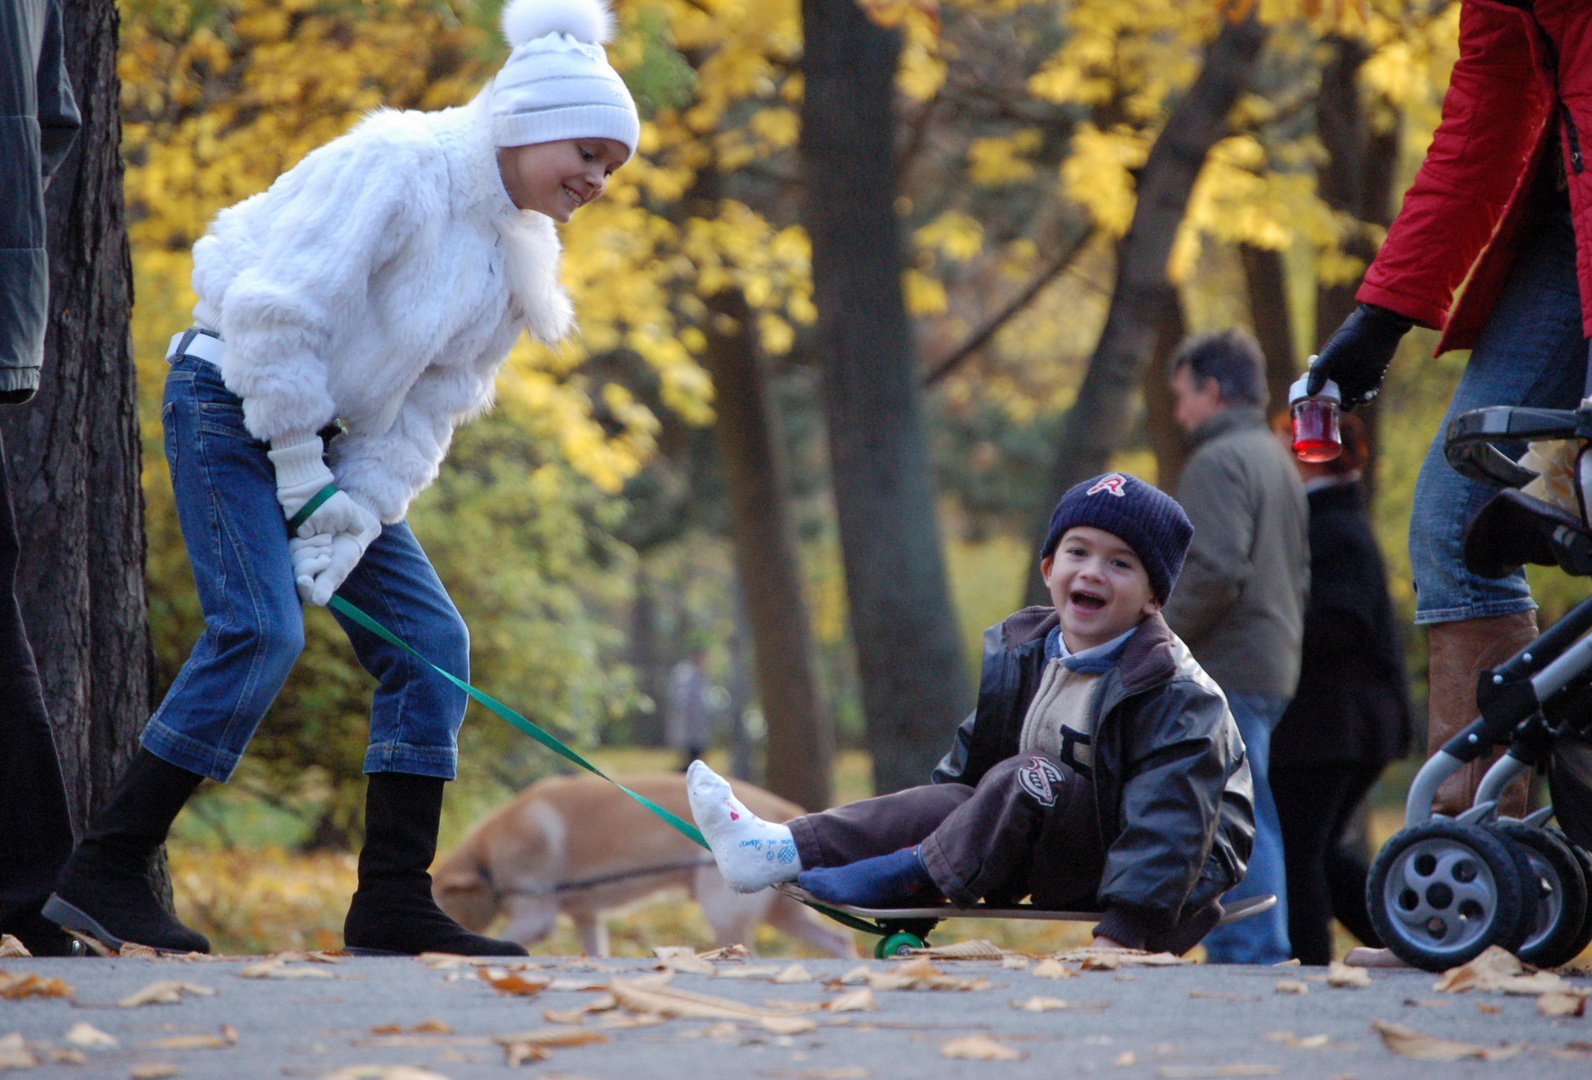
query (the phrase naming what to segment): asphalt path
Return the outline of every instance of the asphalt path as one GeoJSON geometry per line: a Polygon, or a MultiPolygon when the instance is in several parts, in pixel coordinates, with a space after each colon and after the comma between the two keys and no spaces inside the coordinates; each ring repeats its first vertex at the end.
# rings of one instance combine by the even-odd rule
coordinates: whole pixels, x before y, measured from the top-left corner
{"type": "MultiPolygon", "coordinates": [[[[1534,996],[1436,993],[1433,974],[1374,970],[1368,988],[1330,988],[1321,969],[1230,966],[1126,967],[1055,980],[993,961],[934,961],[935,968],[955,978],[985,980],[980,989],[877,989],[877,1011],[808,1013],[813,1029],[782,1034],[753,1019],[649,1019],[621,1009],[570,1016],[602,1000],[603,989],[575,989],[652,974],[654,961],[540,958],[517,974],[524,982],[559,979],[533,996],[499,992],[474,967],[436,968],[412,959],[349,959],[337,964],[288,963],[261,977],[241,977],[259,958],[197,963],[133,958],[0,961],[0,973],[61,979],[72,988],[68,997],[0,1000],[0,1066],[16,1057],[16,1032],[38,1065],[8,1074],[30,1079],[177,1076],[226,1080],[329,1076],[411,1080],[500,1076],[603,1080],[746,1077],[816,1080],[1107,1077],[1117,1080],[1243,1076],[1375,1080],[1405,1078],[1592,1077],[1592,1016],[1550,1018],[1540,1014],[1534,996]],[[1489,1049],[1525,1045],[1505,1059],[1438,1062],[1396,1056],[1371,1025],[1379,1020],[1489,1049]],[[510,1067],[500,1037],[552,1028],[549,1011],[562,1031],[594,1032],[602,1040],[547,1049],[545,1058],[510,1067]],[[185,993],[178,1003],[123,1007],[118,1000],[166,979],[215,991],[185,993]],[[973,1053],[993,1042],[1015,1061],[946,1057],[946,1045],[975,1036],[973,1053]],[[66,1037],[80,1023],[115,1039],[114,1048],[80,1048],[66,1037]],[[1040,1013],[1013,1007],[1036,996],[1069,1003],[1040,1013]],[[173,1048],[169,1040],[206,1036],[219,1047],[173,1048]],[[74,1051],[84,1062],[50,1061],[60,1051],[74,1051]]],[[[801,960],[812,981],[772,982],[791,962],[754,960],[715,964],[719,976],[676,971],[668,987],[764,1009],[830,1002],[861,987],[832,982],[858,967],[896,974],[902,961],[801,960]],[[750,967],[772,969],[749,979],[722,974],[750,967]]],[[[1592,977],[1571,979],[1577,990],[1592,990],[1592,977]]]]}

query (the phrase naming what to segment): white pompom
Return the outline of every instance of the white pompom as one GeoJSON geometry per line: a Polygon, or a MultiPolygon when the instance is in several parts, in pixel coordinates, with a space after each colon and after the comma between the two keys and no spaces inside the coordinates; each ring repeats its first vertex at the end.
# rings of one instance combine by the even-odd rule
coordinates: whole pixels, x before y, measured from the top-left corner
{"type": "Polygon", "coordinates": [[[512,47],[552,33],[565,33],[582,42],[601,45],[611,40],[613,31],[613,18],[604,0],[509,0],[502,9],[501,23],[505,38],[512,47]]]}

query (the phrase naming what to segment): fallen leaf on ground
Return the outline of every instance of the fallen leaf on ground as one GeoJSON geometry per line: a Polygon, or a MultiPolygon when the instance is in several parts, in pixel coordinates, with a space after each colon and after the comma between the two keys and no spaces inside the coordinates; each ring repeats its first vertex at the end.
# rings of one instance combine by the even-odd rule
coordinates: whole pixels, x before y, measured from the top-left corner
{"type": "Polygon", "coordinates": [[[748,965],[716,969],[716,977],[735,979],[772,978],[780,973],[782,969],[776,966],[768,965],[748,965]]]}
{"type": "Polygon", "coordinates": [[[985,990],[991,985],[987,979],[975,977],[951,976],[934,967],[926,957],[916,957],[890,970],[882,972],[863,967],[856,969],[853,974],[860,973],[869,986],[877,990],[985,990]]]}
{"type": "MultiPolygon", "coordinates": [[[[420,1066],[363,1064],[344,1067],[324,1075],[320,1080],[450,1080],[447,1077],[420,1066]]],[[[541,1080],[550,1080],[544,1076],[541,1080]]]]}
{"type": "Polygon", "coordinates": [[[1581,1016],[1585,1013],[1586,999],[1582,994],[1553,992],[1540,995],[1537,999],[1537,1009],[1543,1016],[1556,1017],[1581,1016]]]}
{"type": "Polygon", "coordinates": [[[555,978],[546,986],[550,991],[561,992],[604,991],[608,989],[607,980],[555,978]]]}
{"type": "Polygon", "coordinates": [[[1002,957],[1001,965],[1004,970],[1026,970],[1030,964],[1030,958],[1024,955],[1015,953],[1010,953],[1002,957]]]}
{"type": "Polygon", "coordinates": [[[950,1041],[942,1045],[939,1052],[944,1057],[970,1060],[993,1061],[1020,1061],[1026,1058],[1026,1054],[984,1035],[972,1035],[950,1041]]]}
{"type": "Polygon", "coordinates": [[[0,959],[23,957],[31,957],[31,953],[18,938],[10,934],[0,934],[0,959]]]}
{"type": "Polygon", "coordinates": [[[816,1022],[804,1017],[775,1015],[762,1018],[758,1022],[764,1029],[779,1035],[794,1035],[816,1030],[818,1026],[816,1022]]]}
{"type": "Polygon", "coordinates": [[[604,1017],[598,1026],[607,1029],[627,1029],[648,1027],[660,1025],[666,1022],[666,1018],[662,1015],[649,1013],[634,1015],[613,1015],[604,1017]]]}
{"type": "Polygon", "coordinates": [[[117,1001],[117,1005],[124,1008],[132,1008],[150,1004],[172,1004],[179,1003],[184,995],[213,996],[216,992],[213,988],[172,980],[163,980],[151,984],[140,990],[117,1001]]]}
{"type": "Polygon", "coordinates": [[[1012,1007],[1034,1012],[1062,1010],[1090,1012],[1100,1012],[1109,1007],[1110,1001],[1092,1001],[1072,1002],[1051,997],[1035,996],[1021,1002],[1012,1001],[1012,1007]]]}
{"type": "Polygon", "coordinates": [[[1066,979],[1080,976],[1080,972],[1073,969],[1052,958],[1048,958],[1041,961],[1030,970],[1033,977],[1056,979],[1066,979]]]}
{"type": "MultiPolygon", "coordinates": [[[[451,970],[463,967],[495,967],[515,971],[539,969],[546,965],[526,960],[506,962],[500,957],[476,957],[453,954],[428,952],[417,955],[416,960],[436,970],[451,970]]],[[[335,958],[325,953],[306,953],[302,958],[315,959],[325,958],[322,962],[343,962],[341,958],[335,958]]],[[[595,965],[581,964],[582,969],[595,969],[595,965]]]]}
{"type": "Polygon", "coordinates": [[[758,1075],[783,1080],[862,1080],[870,1075],[868,1070],[860,1066],[843,1066],[833,1068],[777,1069],[761,1070],[758,1075]]]}
{"type": "Polygon", "coordinates": [[[970,939],[948,945],[917,948],[910,950],[913,956],[947,960],[990,960],[1003,959],[1007,954],[989,941],[982,939],[970,939]]]}
{"type": "Polygon", "coordinates": [[[122,958],[158,959],[160,954],[157,950],[149,946],[133,942],[124,942],[117,951],[117,955],[122,958]]]}
{"type": "Polygon", "coordinates": [[[1473,1057],[1489,1060],[1504,1060],[1517,1054],[1525,1047],[1524,1042],[1502,1047],[1488,1047],[1460,1042],[1426,1034],[1400,1025],[1380,1020],[1373,1020],[1372,1027],[1381,1037],[1388,1049],[1398,1056],[1434,1061],[1452,1061],[1473,1057]]]}
{"type": "Polygon", "coordinates": [[[784,984],[805,983],[813,980],[813,976],[800,963],[793,963],[782,970],[772,981],[777,984],[784,984]]]}
{"type": "Polygon", "coordinates": [[[170,1037],[143,1044],[141,1048],[159,1050],[179,1050],[217,1048],[222,1048],[234,1045],[238,1042],[238,1034],[235,1028],[230,1025],[222,1025],[219,1035],[211,1034],[194,1034],[170,1037]]]}
{"type": "Polygon", "coordinates": [[[1309,990],[1308,985],[1298,980],[1283,979],[1277,981],[1274,987],[1274,991],[1280,994],[1303,995],[1307,994],[1309,990]]]}
{"type": "Polygon", "coordinates": [[[553,978],[542,976],[526,976],[499,968],[482,967],[478,971],[478,976],[499,993],[520,996],[533,996],[548,988],[554,982],[553,978]]]}
{"type": "Polygon", "coordinates": [[[1370,985],[1369,971],[1364,968],[1352,967],[1337,961],[1331,961],[1328,966],[1328,970],[1325,978],[1328,985],[1337,988],[1364,988],[1370,985]]]}
{"type": "Polygon", "coordinates": [[[1138,1059],[1136,1054],[1131,1051],[1125,1051],[1117,1056],[1112,1063],[1115,1066],[1127,1067],[1137,1064],[1138,1059]]]}
{"type": "Polygon", "coordinates": [[[698,954],[702,959],[712,961],[744,961],[750,958],[750,952],[744,944],[733,944],[733,945],[721,947],[698,954]]]}
{"type": "Polygon", "coordinates": [[[1500,1015],[1503,1011],[1501,1007],[1484,1002],[1477,1002],[1478,1011],[1485,1015],[1500,1015]]]}
{"type": "Polygon", "coordinates": [[[133,1064],[128,1073],[132,1080],[161,1080],[178,1075],[180,1071],[179,1067],[174,1064],[165,1062],[142,1062],[133,1064]]]}
{"type": "Polygon", "coordinates": [[[1409,965],[1386,948],[1374,948],[1363,946],[1355,946],[1345,954],[1344,963],[1355,967],[1409,969],[1409,965]]]}
{"type": "Polygon", "coordinates": [[[1080,971],[1115,971],[1120,968],[1122,962],[1119,956],[1108,954],[1101,954],[1090,956],[1085,956],[1080,959],[1080,971]]]}
{"type": "Polygon", "coordinates": [[[717,973],[712,964],[698,956],[695,950],[687,946],[660,946],[653,949],[660,969],[712,976],[717,973]]]}
{"type": "Polygon", "coordinates": [[[0,1069],[21,1068],[31,1068],[39,1064],[37,1057],[29,1050],[21,1033],[15,1032],[0,1038],[0,1069]]]}
{"type": "Polygon", "coordinates": [[[15,974],[0,972],[0,998],[16,1000],[37,997],[48,997],[52,998],[67,997],[74,993],[74,988],[59,978],[45,978],[33,973],[19,973],[15,974]]]}
{"type": "Polygon", "coordinates": [[[827,1010],[834,1013],[854,1011],[877,1011],[879,1007],[876,997],[871,987],[866,986],[840,996],[827,1003],[827,1010]]]}
{"type": "Polygon", "coordinates": [[[241,977],[250,978],[294,979],[314,978],[325,979],[333,977],[331,973],[315,967],[303,966],[289,966],[286,959],[278,957],[247,965],[236,973],[241,977]]]}
{"type": "Polygon", "coordinates": [[[614,978],[610,989],[618,1004],[631,1012],[687,1019],[727,1019],[759,1021],[770,1018],[787,1018],[790,1014],[754,1006],[724,998],[695,993],[656,983],[643,984],[642,980],[614,978]]]}
{"type": "Polygon", "coordinates": [[[1297,967],[1301,966],[1302,962],[1299,958],[1295,957],[1271,964],[1272,967],[1297,967]]]}
{"type": "Polygon", "coordinates": [[[1167,1080],[1206,1080],[1210,1078],[1245,1077],[1256,1077],[1280,1075],[1284,1071],[1280,1066],[1257,1064],[1236,1063],[1226,1065],[1162,1066],[1157,1069],[1157,1076],[1167,1080]]]}
{"type": "Polygon", "coordinates": [[[1109,958],[1116,960],[1116,964],[1100,968],[1111,971],[1120,966],[1181,966],[1196,963],[1191,958],[1179,957],[1167,952],[1149,953],[1142,950],[1118,948],[1083,947],[1061,951],[1052,955],[1055,960],[1070,962],[1083,962],[1089,970],[1088,961],[1109,958]]]}
{"type": "Polygon", "coordinates": [[[88,1049],[114,1049],[120,1044],[116,1038],[86,1022],[79,1022],[71,1027],[65,1034],[65,1040],[74,1045],[88,1049]]]}
{"type": "Polygon", "coordinates": [[[1564,991],[1568,985],[1562,977],[1550,972],[1531,972],[1513,955],[1495,944],[1467,964],[1446,971],[1434,986],[1434,990],[1447,993],[1460,993],[1472,990],[1499,992],[1511,994],[1533,995],[1564,991]]]}
{"type": "Polygon", "coordinates": [[[1451,1002],[1440,999],[1423,999],[1405,998],[1402,1004],[1407,1007],[1428,1008],[1445,1008],[1450,1006],[1451,1002]]]}
{"type": "Polygon", "coordinates": [[[1281,1031],[1268,1034],[1262,1037],[1267,1041],[1278,1042],[1294,1049],[1319,1049],[1327,1047],[1330,1042],[1330,1036],[1324,1033],[1316,1035],[1301,1037],[1290,1031],[1281,1031]]]}
{"type": "Polygon", "coordinates": [[[588,1012],[584,1009],[560,1010],[544,1009],[542,1015],[544,1020],[550,1023],[564,1025],[570,1025],[583,1023],[588,1012]]]}
{"type": "Polygon", "coordinates": [[[1261,1000],[1256,996],[1230,992],[1210,991],[1198,989],[1190,990],[1190,998],[1236,1001],[1256,1001],[1261,1000]]]}
{"type": "Polygon", "coordinates": [[[609,1038],[601,1033],[578,1027],[560,1026],[539,1029],[496,1037],[495,1041],[504,1048],[508,1065],[515,1066],[528,1060],[540,1060],[546,1057],[550,1048],[575,1046],[606,1042],[609,1038]]]}

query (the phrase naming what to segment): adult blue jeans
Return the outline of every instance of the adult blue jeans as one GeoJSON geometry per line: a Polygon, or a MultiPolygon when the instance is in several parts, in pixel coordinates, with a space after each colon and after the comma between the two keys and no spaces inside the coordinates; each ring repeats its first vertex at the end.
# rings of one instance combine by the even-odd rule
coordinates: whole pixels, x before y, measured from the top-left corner
{"type": "Polygon", "coordinates": [[[1276,964],[1292,957],[1288,929],[1285,862],[1280,821],[1269,783],[1269,742],[1289,700],[1260,694],[1227,694],[1227,700],[1246,747],[1254,791],[1255,839],[1245,878],[1221,898],[1225,905],[1253,896],[1271,894],[1279,900],[1271,910],[1211,931],[1203,940],[1209,963],[1276,964]]]}
{"type": "MultiPolygon", "coordinates": [[[[1410,553],[1417,598],[1415,623],[1431,624],[1511,614],[1535,609],[1523,572],[1501,579],[1485,579],[1468,571],[1463,564],[1463,536],[1467,525],[1498,488],[1461,476],[1448,465],[1442,451],[1449,421],[1470,409],[1499,405],[1571,409],[1580,402],[1586,377],[1588,352],[1582,329],[1582,310],[1575,270],[1575,238],[1566,213],[1544,217],[1521,252],[1473,350],[1436,437],[1420,468],[1411,511],[1410,553]]],[[[1499,446],[1515,458],[1526,448],[1499,446]]]]}
{"type": "MultiPolygon", "coordinates": [[[[193,357],[179,357],[169,371],[163,409],[165,441],[179,520],[205,620],[204,631],[142,735],[143,746],[172,764],[223,782],[230,778],[244,750],[304,646],[303,612],[292,575],[286,531],[267,447],[244,428],[242,401],[225,388],[219,369],[193,357]]],[[[468,702],[464,693],[418,660],[335,613],[361,664],[377,680],[364,771],[407,773],[453,779],[457,766],[457,735],[468,702]]],[[[337,593],[457,677],[468,680],[468,630],[406,522],[385,525],[337,593]]]]}

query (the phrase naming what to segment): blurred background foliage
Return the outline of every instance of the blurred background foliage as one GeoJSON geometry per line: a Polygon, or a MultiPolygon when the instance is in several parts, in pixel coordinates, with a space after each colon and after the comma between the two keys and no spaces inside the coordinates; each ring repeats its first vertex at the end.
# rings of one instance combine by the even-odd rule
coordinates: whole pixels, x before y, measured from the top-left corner
{"type": "MultiPolygon", "coordinates": [[[[656,745],[666,673],[695,640],[710,642],[708,666],[744,749],[755,746],[759,718],[712,429],[714,391],[703,365],[708,298],[729,284],[746,296],[780,430],[822,685],[843,747],[858,745],[862,722],[827,475],[798,157],[802,33],[797,0],[615,0],[619,34],[609,53],[637,97],[644,120],[640,151],[598,202],[561,228],[581,332],[557,350],[520,342],[500,377],[497,411],[459,432],[440,480],[413,505],[412,522],[472,629],[472,681],[578,746],[656,745]]],[[[1259,15],[1267,43],[1251,83],[1196,183],[1168,265],[1188,331],[1257,323],[1244,250],[1270,252],[1283,281],[1289,362],[1300,364],[1327,332],[1320,297],[1357,280],[1382,228],[1327,198],[1321,109],[1325,72],[1346,55],[1364,137],[1391,145],[1394,206],[1430,140],[1456,47],[1458,3],[1427,0],[865,0],[872,16],[902,31],[896,145],[901,181],[895,206],[908,244],[903,283],[928,392],[928,432],[952,591],[970,665],[983,628],[1017,607],[1057,438],[1101,327],[1145,154],[1196,73],[1221,19],[1259,15]]],[[[495,27],[500,0],[120,0],[126,187],[136,286],[134,336],[141,381],[151,614],[163,691],[196,639],[200,620],[165,476],[159,417],[165,340],[188,323],[190,250],[215,211],[265,189],[282,171],[377,107],[439,109],[468,102],[507,52],[495,27]]],[[[209,786],[178,835],[197,847],[227,849],[259,842],[343,851],[356,836],[370,686],[329,616],[310,611],[308,648],[226,795],[209,786]]],[[[1374,517],[1404,615],[1413,611],[1405,537],[1413,480],[1465,355],[1431,359],[1432,335],[1409,336],[1381,400],[1374,517]]],[[[553,768],[525,738],[474,706],[463,736],[461,783],[450,787],[449,836],[502,796],[553,768]]],[[[1155,479],[1152,422],[1144,422],[1113,464],[1155,479]]],[[[1535,584],[1550,619],[1580,593],[1577,583],[1547,573],[1535,584]]],[[[1417,689],[1425,666],[1419,635],[1406,641],[1417,689]]]]}

